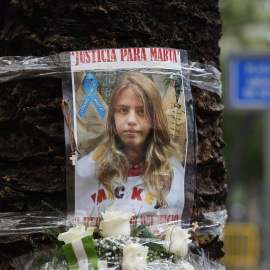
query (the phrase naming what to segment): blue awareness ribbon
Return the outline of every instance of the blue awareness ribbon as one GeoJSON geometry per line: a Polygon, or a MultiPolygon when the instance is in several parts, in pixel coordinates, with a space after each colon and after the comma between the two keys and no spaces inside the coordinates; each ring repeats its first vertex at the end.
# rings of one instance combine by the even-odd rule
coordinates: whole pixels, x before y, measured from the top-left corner
{"type": "Polygon", "coordinates": [[[93,104],[101,117],[103,119],[105,115],[105,109],[103,105],[97,95],[96,92],[98,85],[98,81],[94,75],[90,73],[88,73],[85,77],[82,84],[84,89],[86,93],[86,95],[80,108],[78,112],[78,113],[82,120],[91,102],[93,102],[93,104]],[[90,82],[91,79],[91,84],[90,82]]]}

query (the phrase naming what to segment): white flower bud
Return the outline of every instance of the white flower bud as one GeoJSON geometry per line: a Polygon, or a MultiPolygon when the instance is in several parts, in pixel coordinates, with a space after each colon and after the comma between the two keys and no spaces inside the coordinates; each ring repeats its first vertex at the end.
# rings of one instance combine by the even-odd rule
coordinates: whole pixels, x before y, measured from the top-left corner
{"type": "Polygon", "coordinates": [[[143,246],[136,244],[130,244],[132,245],[127,245],[123,247],[123,256],[122,269],[125,270],[143,270],[147,265],[147,259],[148,247],[143,246]]]}
{"type": "Polygon", "coordinates": [[[101,212],[103,219],[100,224],[100,228],[102,231],[102,233],[105,237],[110,236],[116,236],[114,237],[123,236],[127,236],[127,238],[130,234],[130,219],[133,215],[134,214],[130,212],[116,211],[109,210],[111,211],[107,211],[104,213],[101,212]]]}
{"type": "Polygon", "coordinates": [[[190,236],[187,229],[183,229],[180,227],[172,227],[166,232],[165,241],[168,241],[164,244],[164,248],[168,251],[176,254],[180,256],[184,256],[187,254],[188,250],[188,246],[192,241],[188,239],[190,236]]]}
{"type": "Polygon", "coordinates": [[[62,233],[58,235],[58,240],[60,241],[64,241],[66,245],[67,244],[70,243],[74,241],[90,235],[92,235],[95,229],[95,227],[87,227],[87,228],[84,226],[76,226],[78,227],[74,227],[70,228],[67,232],[62,233]]]}

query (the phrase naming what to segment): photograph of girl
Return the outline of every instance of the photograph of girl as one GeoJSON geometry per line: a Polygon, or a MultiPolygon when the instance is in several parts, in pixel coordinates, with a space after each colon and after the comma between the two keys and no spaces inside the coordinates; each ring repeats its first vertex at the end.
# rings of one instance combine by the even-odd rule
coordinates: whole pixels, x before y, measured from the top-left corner
{"type": "Polygon", "coordinates": [[[183,152],[179,144],[172,140],[169,129],[168,118],[165,113],[160,92],[152,80],[140,72],[126,74],[120,78],[111,94],[106,116],[106,126],[102,141],[96,145],[95,149],[78,160],[75,167],[75,211],[77,215],[89,216],[93,217],[100,216],[100,211],[110,210],[121,211],[128,211],[143,215],[155,215],[162,209],[175,209],[181,218],[185,199],[184,182],[184,161],[183,152]]]}

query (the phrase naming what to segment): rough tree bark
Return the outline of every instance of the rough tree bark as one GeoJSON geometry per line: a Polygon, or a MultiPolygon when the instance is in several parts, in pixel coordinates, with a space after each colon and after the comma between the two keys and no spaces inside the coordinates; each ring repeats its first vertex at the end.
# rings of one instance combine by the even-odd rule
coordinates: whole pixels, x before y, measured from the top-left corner
{"type": "MultiPolygon", "coordinates": [[[[0,4],[0,56],[26,55],[44,56],[72,50],[80,50],[104,48],[138,47],[155,46],[178,48],[188,50],[189,60],[209,64],[219,68],[219,43],[222,25],[217,0],[192,1],[188,0],[138,0],[134,1],[118,0],[77,0],[45,1],[27,0],[2,0],[0,4]]],[[[66,210],[65,183],[65,154],[63,120],[60,104],[62,96],[61,80],[56,78],[38,78],[26,80],[15,80],[0,84],[0,193],[0,212],[40,211],[44,208],[40,200],[44,200],[60,210],[66,210]]],[[[224,145],[221,128],[223,106],[220,99],[216,94],[193,87],[192,91],[196,104],[196,115],[199,141],[197,175],[199,184],[197,193],[199,214],[223,209],[227,191],[225,181],[225,164],[220,150],[224,145]]],[[[0,237],[0,269],[13,269],[11,259],[31,249],[28,236],[0,237]]],[[[199,237],[198,241],[209,253],[210,258],[217,260],[223,256],[222,243],[217,237],[199,237]]]]}

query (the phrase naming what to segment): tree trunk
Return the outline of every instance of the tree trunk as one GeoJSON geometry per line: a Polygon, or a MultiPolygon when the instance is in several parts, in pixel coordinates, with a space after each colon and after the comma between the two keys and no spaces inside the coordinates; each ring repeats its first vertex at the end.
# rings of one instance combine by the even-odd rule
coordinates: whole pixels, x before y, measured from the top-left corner
{"type": "MultiPolygon", "coordinates": [[[[25,0],[1,0],[0,23],[0,56],[28,55],[45,56],[59,53],[64,51],[130,47],[169,47],[187,50],[190,61],[209,64],[219,68],[219,42],[222,24],[217,0],[194,1],[178,0],[165,1],[157,0],[139,0],[133,1],[115,0],[111,1],[105,0],[93,1],[79,0],[45,1],[25,0]]],[[[25,80],[15,80],[0,84],[0,128],[1,132],[0,143],[0,212],[42,211],[44,206],[41,202],[42,199],[61,211],[66,211],[64,123],[60,106],[62,95],[61,79],[53,78],[38,78],[25,80]]],[[[197,172],[198,187],[196,193],[198,212],[201,213],[223,209],[227,191],[225,181],[225,164],[220,150],[224,145],[221,132],[223,106],[220,98],[216,94],[193,87],[192,91],[196,106],[196,116],[199,142],[197,172]]],[[[17,235],[0,238],[0,269],[13,269],[11,258],[30,250],[29,236],[17,235]]],[[[199,238],[198,241],[209,253],[210,258],[217,260],[222,256],[222,243],[217,237],[199,238]]]]}

